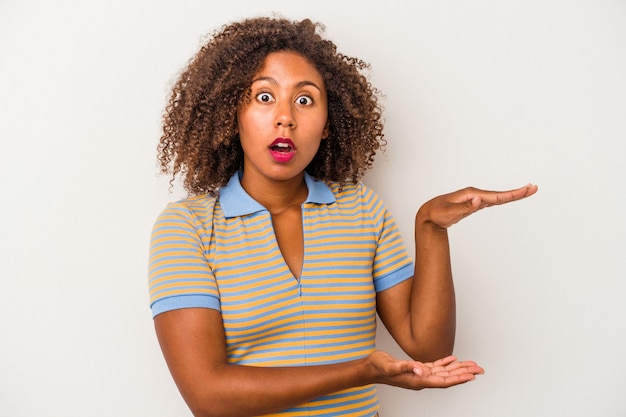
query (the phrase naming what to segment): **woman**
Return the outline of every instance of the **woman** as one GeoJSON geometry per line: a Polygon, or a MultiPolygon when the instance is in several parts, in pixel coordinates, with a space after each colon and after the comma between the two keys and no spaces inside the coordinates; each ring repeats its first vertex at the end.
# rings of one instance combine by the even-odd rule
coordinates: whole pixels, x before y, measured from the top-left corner
{"type": "Polygon", "coordinates": [[[385,142],[376,91],[361,73],[367,63],[338,53],[334,44],[319,35],[321,27],[307,20],[293,22],[285,19],[253,18],[223,26],[195,56],[174,87],[166,112],[159,150],[162,171],[182,175],[191,197],[169,205],[158,218],[153,229],[150,265],[151,303],[158,340],[177,386],[195,416],[249,416],[253,415],[312,416],[375,416],[379,409],[374,383],[387,384],[415,390],[431,387],[448,387],[472,380],[484,370],[471,361],[459,362],[452,354],[455,330],[455,302],[446,228],[483,207],[514,201],[534,194],[538,188],[531,185],[502,193],[469,188],[431,199],[418,210],[415,222],[415,263],[408,255],[393,218],[375,193],[359,181],[385,142]],[[399,360],[375,348],[376,313],[397,342],[413,360],[399,360]]]}

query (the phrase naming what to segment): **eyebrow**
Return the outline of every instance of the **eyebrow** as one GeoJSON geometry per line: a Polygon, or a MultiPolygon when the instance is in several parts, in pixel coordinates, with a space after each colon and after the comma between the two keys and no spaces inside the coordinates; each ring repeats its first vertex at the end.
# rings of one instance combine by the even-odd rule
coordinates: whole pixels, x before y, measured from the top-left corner
{"type": "MultiPolygon", "coordinates": [[[[298,82],[295,87],[300,88],[306,86],[311,86],[319,90],[319,92],[323,90],[315,83],[311,81],[305,80],[302,81],[298,82]]],[[[274,78],[266,76],[262,76],[252,80],[251,85],[257,82],[262,81],[266,81],[272,84],[277,85],[278,85],[278,83],[274,78]]]]}

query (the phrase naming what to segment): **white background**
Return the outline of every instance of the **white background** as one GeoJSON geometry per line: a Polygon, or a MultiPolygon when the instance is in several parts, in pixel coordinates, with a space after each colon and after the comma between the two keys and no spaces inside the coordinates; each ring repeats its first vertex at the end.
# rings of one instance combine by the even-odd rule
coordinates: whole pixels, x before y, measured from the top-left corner
{"type": "MultiPolygon", "coordinates": [[[[622,417],[626,414],[624,353],[626,349],[625,187],[626,127],[626,2],[617,0],[341,1],[136,1],[108,0],[64,2],[0,0],[0,208],[0,415],[8,417],[35,416],[190,416],[165,367],[154,333],[148,304],[146,270],[149,232],[157,213],[181,192],[168,193],[168,178],[157,175],[156,152],[162,112],[170,84],[209,32],[235,19],[276,12],[291,18],[310,18],[323,22],[341,51],[372,63],[371,79],[385,94],[387,151],[364,180],[377,190],[393,212],[412,251],[413,214],[426,199],[469,185],[502,190],[534,182],[541,187],[536,197],[511,205],[482,211],[450,229],[458,303],[457,353],[461,358],[477,360],[488,371],[475,382],[446,390],[413,392],[381,386],[381,417],[438,416],[587,416],[622,417]]],[[[381,329],[378,346],[401,356],[390,337],[381,329]]]]}

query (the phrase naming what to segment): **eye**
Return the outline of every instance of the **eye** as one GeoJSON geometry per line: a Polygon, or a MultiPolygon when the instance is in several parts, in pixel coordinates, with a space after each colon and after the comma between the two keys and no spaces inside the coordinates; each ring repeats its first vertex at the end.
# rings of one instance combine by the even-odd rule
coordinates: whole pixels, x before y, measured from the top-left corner
{"type": "Polygon", "coordinates": [[[269,93],[265,92],[262,92],[258,94],[255,97],[257,101],[264,103],[269,103],[273,101],[274,101],[274,97],[269,93]]]}
{"type": "Polygon", "coordinates": [[[303,96],[299,96],[296,100],[296,103],[300,105],[307,106],[312,104],[313,103],[313,99],[311,97],[304,95],[303,96]]]}

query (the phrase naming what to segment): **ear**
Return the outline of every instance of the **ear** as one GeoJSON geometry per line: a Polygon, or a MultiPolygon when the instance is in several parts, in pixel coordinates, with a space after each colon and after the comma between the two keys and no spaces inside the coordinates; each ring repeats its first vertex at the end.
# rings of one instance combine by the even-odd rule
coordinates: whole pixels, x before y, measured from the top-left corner
{"type": "Polygon", "coordinates": [[[321,140],[322,139],[326,139],[329,137],[330,133],[329,122],[327,121],[322,132],[321,140]]]}

